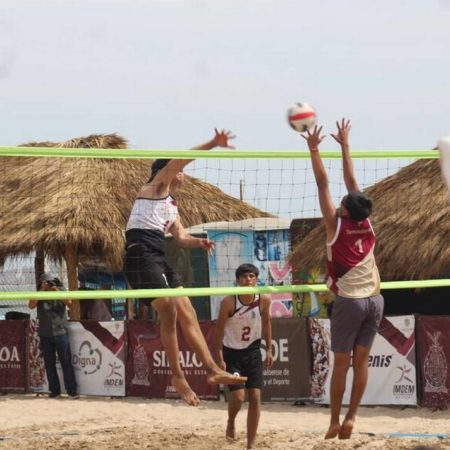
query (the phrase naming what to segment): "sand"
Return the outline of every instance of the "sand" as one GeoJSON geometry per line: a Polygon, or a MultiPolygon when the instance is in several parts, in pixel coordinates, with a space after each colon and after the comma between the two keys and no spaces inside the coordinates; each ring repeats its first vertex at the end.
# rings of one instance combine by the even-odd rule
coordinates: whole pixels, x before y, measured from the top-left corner
{"type": "MultiPolygon", "coordinates": [[[[10,394],[0,397],[0,449],[22,450],[27,449],[166,449],[204,450],[217,449],[232,450],[245,448],[245,433],[246,407],[239,413],[237,424],[238,442],[228,443],[224,437],[227,404],[223,401],[215,402],[202,402],[199,407],[190,407],[177,400],[151,400],[139,398],[126,398],[116,399],[97,397],[81,397],[78,401],[65,398],[51,399],[29,395],[10,394]]],[[[435,449],[450,449],[450,438],[393,436],[392,433],[441,435],[450,433],[450,411],[433,411],[421,408],[377,407],[361,407],[353,438],[347,441],[323,440],[329,418],[329,409],[315,405],[297,406],[290,404],[271,403],[263,405],[257,445],[257,449],[294,449],[311,450],[358,449],[411,449],[420,444],[435,449]]]]}

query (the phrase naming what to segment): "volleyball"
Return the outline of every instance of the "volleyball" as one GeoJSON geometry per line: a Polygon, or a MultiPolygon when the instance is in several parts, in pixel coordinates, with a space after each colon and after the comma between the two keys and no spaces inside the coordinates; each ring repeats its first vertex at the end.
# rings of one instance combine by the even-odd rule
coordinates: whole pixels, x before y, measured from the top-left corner
{"type": "Polygon", "coordinates": [[[295,131],[300,132],[304,132],[316,124],[316,113],[313,107],[307,103],[303,102],[299,102],[291,106],[288,110],[287,118],[290,125],[295,131]]]}

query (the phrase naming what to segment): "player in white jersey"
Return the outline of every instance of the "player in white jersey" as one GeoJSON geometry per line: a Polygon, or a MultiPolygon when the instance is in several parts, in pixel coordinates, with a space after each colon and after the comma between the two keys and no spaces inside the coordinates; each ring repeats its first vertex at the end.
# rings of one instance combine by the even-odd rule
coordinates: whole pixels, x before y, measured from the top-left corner
{"type": "MultiPolygon", "coordinates": [[[[141,189],[131,212],[126,231],[126,251],[123,270],[128,282],[133,289],[181,288],[181,280],[166,261],[165,250],[165,233],[170,232],[181,247],[188,248],[202,248],[207,251],[211,251],[214,245],[210,240],[198,238],[189,235],[181,224],[176,205],[172,195],[184,180],[183,169],[191,160],[157,160],[153,163],[150,179],[141,189]]],[[[160,321],[160,333],[162,343],[167,355],[172,373],[171,383],[185,403],[195,406],[199,404],[199,399],[188,384],[180,365],[176,325],[177,319],[186,340],[203,364],[207,373],[207,379],[210,384],[219,384],[242,383],[246,378],[236,377],[219,368],[212,357],[198,323],[195,311],[188,297],[181,296],[173,298],[162,297],[151,300],[151,305],[158,313],[160,321]]],[[[198,150],[210,150],[216,147],[232,148],[228,141],[235,137],[229,132],[215,130],[215,136],[209,142],[194,148],[198,150]]]]}
{"type": "MultiPolygon", "coordinates": [[[[249,404],[247,420],[247,449],[253,449],[254,445],[261,411],[261,395],[263,368],[261,350],[261,338],[263,337],[267,345],[265,366],[270,368],[273,362],[271,348],[272,334],[270,316],[270,308],[271,298],[265,295],[227,296],[222,300],[216,326],[216,347],[219,366],[232,374],[249,377],[244,385],[229,385],[230,395],[228,406],[228,419],[225,437],[229,440],[236,440],[235,419],[242,406],[245,396],[245,389],[247,389],[249,404]]],[[[259,273],[258,268],[251,264],[241,264],[236,271],[236,281],[239,286],[256,286],[259,273]]]]}

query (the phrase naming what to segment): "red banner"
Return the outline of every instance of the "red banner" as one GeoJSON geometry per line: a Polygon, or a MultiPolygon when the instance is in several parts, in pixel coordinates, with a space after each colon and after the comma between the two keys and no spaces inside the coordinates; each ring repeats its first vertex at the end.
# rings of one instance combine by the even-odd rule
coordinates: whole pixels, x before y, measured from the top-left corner
{"type": "MultiPolygon", "coordinates": [[[[152,324],[144,321],[127,321],[128,339],[127,384],[127,395],[134,396],[141,396],[153,398],[180,398],[169,381],[172,375],[165,352],[162,346],[159,333],[159,325],[152,324]]],[[[180,363],[188,382],[200,399],[219,400],[219,388],[208,384],[206,380],[206,371],[202,364],[184,340],[182,332],[178,329],[180,363]]],[[[205,322],[200,324],[203,333],[211,351],[213,351],[214,333],[214,322],[205,322]]]]}
{"type": "Polygon", "coordinates": [[[450,351],[450,317],[446,316],[420,316],[418,319],[417,334],[419,353],[419,362],[422,393],[422,405],[431,408],[448,408],[450,401],[450,375],[449,371],[450,351]]]}
{"type": "Polygon", "coordinates": [[[26,348],[25,341],[27,320],[2,320],[0,323],[0,391],[25,391],[26,385],[26,348]]]}

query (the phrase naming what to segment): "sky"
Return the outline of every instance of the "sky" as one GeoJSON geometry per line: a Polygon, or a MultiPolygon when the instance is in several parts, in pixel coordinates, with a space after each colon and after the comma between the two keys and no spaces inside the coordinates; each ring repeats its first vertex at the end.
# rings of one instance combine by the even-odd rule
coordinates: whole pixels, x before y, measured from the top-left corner
{"type": "MultiPolygon", "coordinates": [[[[307,101],[315,107],[326,132],[333,132],[335,120],[344,116],[352,119],[352,149],[425,149],[433,147],[440,136],[450,132],[450,57],[450,0],[379,0],[372,2],[357,0],[320,0],[316,2],[300,0],[208,0],[75,0],[1,0],[0,8],[0,147],[36,140],[60,141],[87,134],[116,132],[127,138],[132,148],[187,148],[211,138],[214,127],[230,129],[237,135],[235,146],[242,150],[305,150],[305,142],[286,125],[286,110],[294,102],[307,101]]],[[[251,175],[250,170],[245,173],[249,201],[274,211],[276,201],[267,203],[268,193],[254,194],[251,185],[267,177],[260,172],[251,175]]],[[[236,195],[239,179],[230,168],[224,189],[236,195]]],[[[322,144],[325,150],[337,150],[337,146],[330,137],[322,144]]],[[[219,185],[219,175],[209,176],[199,167],[199,173],[219,185]]],[[[286,205],[284,215],[297,215],[286,205]]],[[[282,171],[283,162],[273,164],[282,171]]]]}

